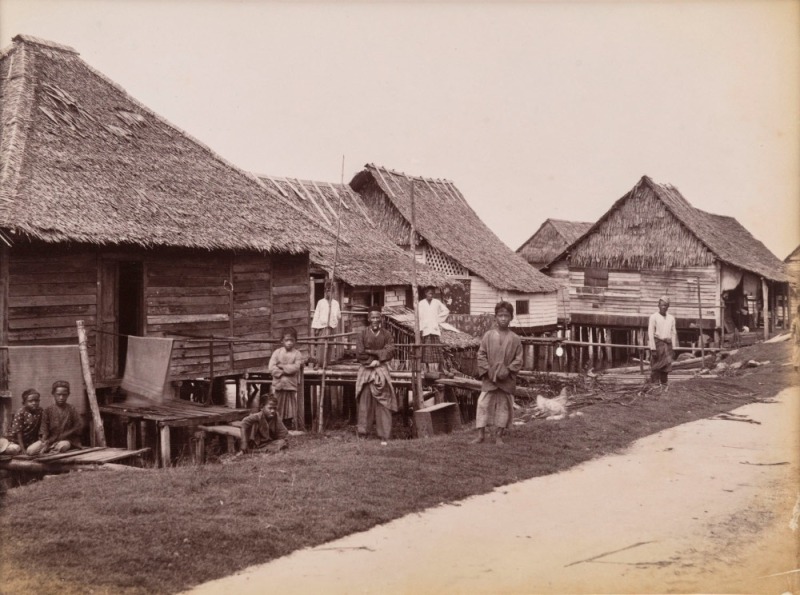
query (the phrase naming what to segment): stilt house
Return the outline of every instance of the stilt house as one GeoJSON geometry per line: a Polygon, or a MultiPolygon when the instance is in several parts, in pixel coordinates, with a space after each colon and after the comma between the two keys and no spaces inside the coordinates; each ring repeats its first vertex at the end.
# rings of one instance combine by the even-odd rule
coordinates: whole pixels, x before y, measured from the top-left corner
{"type": "MultiPolygon", "coordinates": [[[[338,299],[345,313],[339,331],[348,332],[366,324],[366,310],[373,305],[391,307],[397,306],[414,307],[411,292],[413,276],[410,254],[397,247],[375,224],[359,195],[346,185],[266,176],[260,176],[261,180],[334,233],[338,231],[342,240],[337,251],[334,244],[327,242],[317,248],[311,258],[311,274],[310,308],[313,312],[316,302],[324,296],[324,280],[332,277],[335,258],[338,299]]],[[[417,263],[417,284],[443,287],[447,281],[445,275],[421,263],[417,263]]]]}
{"type": "MultiPolygon", "coordinates": [[[[648,316],[657,310],[658,297],[665,294],[671,298],[670,312],[677,318],[679,338],[686,342],[698,340],[698,327],[719,343],[724,334],[733,332],[735,309],[749,308],[755,324],[759,316],[769,324],[775,313],[776,295],[785,294],[788,279],[782,262],[733,218],[704,212],[691,206],[674,186],[656,183],[645,175],[593,225],[546,268],[550,275],[569,288],[569,317],[573,338],[615,344],[644,344],[648,316]]],[[[627,352],[607,350],[608,360],[624,359],[627,352]]]]}
{"type": "Polygon", "coordinates": [[[371,218],[382,232],[403,249],[410,250],[411,190],[414,181],[415,222],[417,235],[416,260],[446,275],[449,281],[451,320],[458,328],[469,331],[472,317],[482,318],[494,312],[494,305],[503,298],[515,305],[515,318],[512,324],[533,333],[556,329],[556,284],[546,276],[538,272],[509,248],[483,223],[451,181],[421,177],[414,177],[382,167],[369,164],[353,178],[350,185],[362,198],[371,218]]]}
{"type": "Polygon", "coordinates": [[[571,221],[547,218],[533,235],[515,251],[539,271],[559,255],[571,244],[587,231],[593,223],[571,221]]]}
{"type": "MultiPolygon", "coordinates": [[[[76,319],[85,321],[95,379],[99,386],[114,384],[121,375],[126,353],[126,335],[176,337],[170,371],[172,380],[242,373],[265,367],[272,350],[267,341],[291,324],[302,334],[308,333],[309,249],[334,240],[331,234],[254,176],[235,167],[128,95],[123,89],[88,65],[69,47],[20,35],[0,58],[0,346],[76,343],[76,319]],[[254,341],[210,344],[202,341],[211,336],[254,341]]],[[[6,350],[0,349],[0,382],[7,383],[6,350]]]]}

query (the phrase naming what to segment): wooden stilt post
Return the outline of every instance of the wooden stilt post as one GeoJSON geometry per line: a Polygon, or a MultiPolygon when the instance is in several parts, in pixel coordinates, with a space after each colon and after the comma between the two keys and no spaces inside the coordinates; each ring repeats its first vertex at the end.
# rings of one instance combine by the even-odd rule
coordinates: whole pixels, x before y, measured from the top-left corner
{"type": "Polygon", "coordinates": [[[422,408],[422,381],[420,373],[421,361],[421,352],[418,346],[421,342],[419,323],[419,302],[417,282],[416,261],[416,242],[415,219],[415,185],[413,177],[411,180],[410,201],[411,220],[410,231],[410,239],[412,266],[412,295],[414,311],[414,328],[415,346],[412,351],[414,357],[412,371],[412,385],[414,393],[414,407],[415,411],[422,408]]]}
{"type": "Polygon", "coordinates": [[[86,333],[83,320],[76,321],[81,365],[93,421],[95,443],[99,446],[105,447],[106,443],[102,418],[100,413],[89,363],[86,333]]]}
{"type": "Polygon", "coordinates": [[[769,304],[769,290],[767,282],[765,278],[761,278],[762,292],[763,310],[762,314],[764,326],[764,338],[766,341],[769,337],[770,309],[769,304]]]}

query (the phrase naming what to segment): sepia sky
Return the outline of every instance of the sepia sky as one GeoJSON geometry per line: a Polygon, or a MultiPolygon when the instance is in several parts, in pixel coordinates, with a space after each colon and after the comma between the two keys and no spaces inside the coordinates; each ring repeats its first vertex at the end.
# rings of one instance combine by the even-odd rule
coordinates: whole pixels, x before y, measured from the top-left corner
{"type": "Polygon", "coordinates": [[[85,61],[117,82],[138,100],[239,166],[259,173],[339,182],[344,155],[346,183],[367,161],[410,173],[453,180],[488,226],[514,250],[548,217],[594,222],[644,174],[676,186],[696,208],[735,217],[782,259],[800,243],[800,1],[627,2],[353,2],[280,2],[201,0],[0,0],[0,45],[7,46],[16,33],[25,33],[75,47],[85,61]]]}

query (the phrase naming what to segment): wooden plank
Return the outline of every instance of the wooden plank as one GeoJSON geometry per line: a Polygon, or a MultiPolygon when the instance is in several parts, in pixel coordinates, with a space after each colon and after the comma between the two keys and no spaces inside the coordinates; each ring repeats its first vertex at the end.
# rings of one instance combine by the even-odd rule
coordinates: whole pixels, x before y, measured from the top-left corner
{"type": "MultiPolygon", "coordinates": [[[[76,317],[72,316],[62,317],[54,316],[48,317],[26,318],[9,318],[8,322],[9,330],[17,330],[43,328],[49,328],[74,327],[76,317]]],[[[86,324],[93,326],[95,323],[95,316],[88,316],[83,318],[86,324]]]]}
{"type": "Polygon", "coordinates": [[[221,286],[191,287],[156,287],[148,286],[145,291],[146,298],[167,297],[182,297],[205,296],[227,296],[228,293],[226,289],[221,286]]]}
{"type": "Polygon", "coordinates": [[[66,272],[55,272],[34,274],[28,273],[18,273],[13,275],[14,283],[24,285],[28,284],[51,285],[86,283],[94,282],[96,279],[96,273],[93,267],[89,270],[85,270],[66,272]]]}
{"type": "Polygon", "coordinates": [[[308,287],[304,285],[291,285],[287,286],[275,286],[272,291],[274,296],[304,295],[308,292],[308,287]]]}
{"type": "Polygon", "coordinates": [[[146,304],[148,308],[152,307],[173,306],[216,306],[221,309],[228,305],[229,299],[227,294],[222,295],[181,297],[175,296],[155,296],[146,298],[146,304]]]}
{"type": "Polygon", "coordinates": [[[12,307],[8,310],[8,318],[22,319],[32,317],[44,317],[73,316],[95,316],[97,307],[93,304],[72,305],[44,306],[12,307]]]}
{"type": "Polygon", "coordinates": [[[203,276],[176,275],[166,276],[156,276],[151,273],[148,277],[149,285],[154,288],[157,287],[207,287],[222,286],[223,280],[227,278],[227,274],[203,276]]]}
{"type": "Polygon", "coordinates": [[[98,446],[94,447],[71,450],[63,453],[47,454],[35,457],[36,462],[48,463],[54,461],[72,457],[78,455],[101,450],[106,447],[98,446]]]}
{"type": "Polygon", "coordinates": [[[40,340],[59,340],[58,343],[69,344],[77,344],[77,339],[74,329],[70,326],[68,327],[33,329],[26,329],[15,331],[9,330],[8,337],[9,343],[20,344],[24,342],[36,344],[40,340]]]}
{"type": "Polygon", "coordinates": [[[52,284],[54,285],[36,283],[32,284],[20,284],[15,279],[11,279],[11,283],[9,289],[9,296],[40,296],[52,294],[66,295],[71,294],[78,294],[87,295],[96,291],[96,281],[91,283],[70,283],[52,284]]]}
{"type": "Polygon", "coordinates": [[[8,304],[9,308],[36,307],[69,306],[86,305],[96,305],[96,293],[91,294],[55,295],[33,296],[19,296],[9,297],[8,304]]]}

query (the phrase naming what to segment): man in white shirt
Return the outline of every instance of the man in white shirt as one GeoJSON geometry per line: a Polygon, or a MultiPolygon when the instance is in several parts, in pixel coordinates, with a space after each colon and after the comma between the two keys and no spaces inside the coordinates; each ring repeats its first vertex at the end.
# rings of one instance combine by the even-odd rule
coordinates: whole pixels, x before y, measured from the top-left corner
{"type": "Polygon", "coordinates": [[[651,352],[651,383],[666,388],[668,380],[668,374],[671,370],[674,357],[674,348],[678,346],[678,342],[675,318],[666,312],[671,304],[668,296],[662,296],[658,303],[658,312],[654,313],[649,317],[648,330],[648,346],[651,352]]]}
{"type": "MultiPolygon", "coordinates": [[[[314,336],[319,337],[328,336],[333,334],[338,325],[341,318],[341,312],[339,303],[336,299],[332,299],[332,287],[326,283],[325,296],[317,302],[311,326],[314,336]]],[[[319,362],[316,355],[324,349],[323,345],[311,344],[311,358],[313,359],[315,368],[319,366],[319,362]]]]}
{"type": "Polygon", "coordinates": [[[419,324],[423,343],[430,344],[432,347],[423,347],[422,356],[422,362],[426,364],[435,364],[435,368],[444,372],[444,359],[441,344],[441,323],[445,322],[450,312],[448,308],[439,300],[434,297],[434,287],[425,287],[425,298],[418,305],[419,324]]]}

